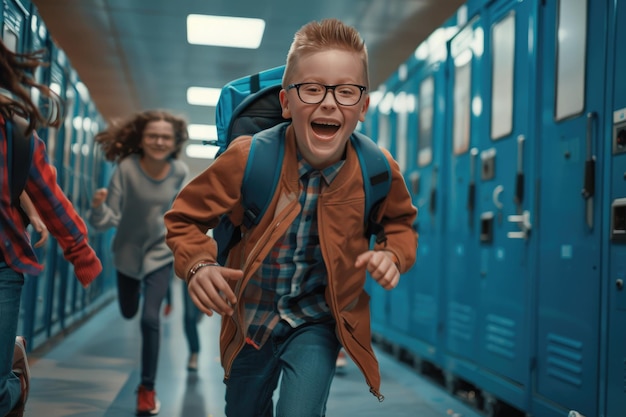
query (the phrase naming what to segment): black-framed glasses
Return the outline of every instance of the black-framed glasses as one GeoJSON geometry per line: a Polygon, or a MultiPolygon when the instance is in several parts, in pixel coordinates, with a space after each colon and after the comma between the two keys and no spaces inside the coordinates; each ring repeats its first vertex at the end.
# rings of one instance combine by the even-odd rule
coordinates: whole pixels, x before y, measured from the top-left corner
{"type": "Polygon", "coordinates": [[[299,99],[306,104],[319,104],[324,100],[329,90],[332,90],[333,96],[335,100],[339,105],[346,106],[353,106],[358,103],[367,87],[354,84],[348,84],[326,85],[319,83],[308,82],[304,83],[291,84],[287,86],[287,90],[296,88],[299,99]]]}

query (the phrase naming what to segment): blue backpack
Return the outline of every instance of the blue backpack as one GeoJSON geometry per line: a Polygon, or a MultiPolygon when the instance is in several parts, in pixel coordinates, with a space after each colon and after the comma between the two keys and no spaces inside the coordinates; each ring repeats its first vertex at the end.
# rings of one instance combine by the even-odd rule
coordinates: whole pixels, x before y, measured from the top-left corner
{"type": "MultiPolygon", "coordinates": [[[[258,224],[265,212],[274,194],[281,172],[284,149],[284,141],[275,139],[284,137],[284,131],[290,122],[282,117],[282,110],[279,99],[284,66],[264,71],[232,81],[223,87],[216,109],[216,120],[218,139],[213,143],[219,147],[216,157],[220,156],[237,136],[252,135],[253,137],[242,185],[242,194],[244,210],[243,224],[248,228],[258,224]]],[[[370,247],[375,243],[383,243],[386,239],[382,225],[375,221],[377,208],[389,192],[391,181],[391,172],[387,159],[376,143],[365,135],[355,132],[350,139],[358,155],[365,186],[365,220],[366,236],[370,241],[370,247]]],[[[218,244],[218,262],[224,266],[230,249],[241,240],[240,226],[233,224],[225,214],[212,233],[218,244]]]]}

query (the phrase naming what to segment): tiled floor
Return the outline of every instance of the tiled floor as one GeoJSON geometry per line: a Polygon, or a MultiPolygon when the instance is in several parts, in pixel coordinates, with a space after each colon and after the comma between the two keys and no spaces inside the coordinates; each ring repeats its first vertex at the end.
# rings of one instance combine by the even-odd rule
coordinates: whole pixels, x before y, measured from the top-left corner
{"type": "MultiPolygon", "coordinates": [[[[137,318],[127,322],[122,319],[116,303],[111,303],[45,353],[33,352],[30,357],[32,378],[30,395],[26,410],[25,417],[120,417],[133,416],[135,409],[135,392],[139,379],[139,323],[137,318]]],[[[199,324],[202,348],[197,374],[186,371],[187,346],[183,333],[181,287],[175,284],[174,309],[170,316],[164,318],[160,360],[156,389],[162,405],[159,417],[224,417],[224,387],[222,381],[222,370],[218,358],[218,345],[219,317],[204,317],[199,324]]],[[[446,392],[418,375],[413,370],[382,352],[377,352],[382,370],[382,392],[386,399],[381,404],[370,394],[361,374],[350,359],[345,373],[337,376],[333,382],[327,412],[328,417],[358,416],[363,417],[379,416],[384,417],[480,417],[476,411],[449,396],[446,392]]]]}

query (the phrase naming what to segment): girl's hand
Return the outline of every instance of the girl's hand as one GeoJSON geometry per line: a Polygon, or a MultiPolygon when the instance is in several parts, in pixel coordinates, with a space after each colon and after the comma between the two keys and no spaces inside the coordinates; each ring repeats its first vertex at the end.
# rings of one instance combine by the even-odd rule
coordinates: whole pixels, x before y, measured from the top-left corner
{"type": "Polygon", "coordinates": [[[26,192],[22,192],[20,196],[20,205],[23,211],[27,216],[35,231],[40,234],[40,239],[34,244],[34,248],[38,248],[44,245],[48,239],[49,233],[47,228],[43,222],[32,201],[26,192]]]}
{"type": "Polygon", "coordinates": [[[103,204],[108,194],[108,190],[105,188],[104,188],[97,189],[92,198],[91,205],[94,208],[96,208],[103,204]]]}
{"type": "Polygon", "coordinates": [[[34,216],[29,216],[29,220],[35,231],[40,234],[40,239],[33,245],[35,249],[36,248],[42,247],[47,241],[49,235],[49,231],[38,214],[34,216]]]}

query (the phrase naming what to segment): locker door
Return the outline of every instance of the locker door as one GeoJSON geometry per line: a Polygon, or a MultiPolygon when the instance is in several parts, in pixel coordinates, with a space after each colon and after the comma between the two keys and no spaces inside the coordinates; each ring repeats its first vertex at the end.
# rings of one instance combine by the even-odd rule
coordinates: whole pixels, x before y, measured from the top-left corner
{"type": "Polygon", "coordinates": [[[538,231],[537,296],[536,387],[533,401],[535,414],[545,416],[562,415],[565,410],[574,409],[586,416],[598,416],[598,375],[601,293],[601,215],[600,204],[602,196],[601,182],[595,181],[595,196],[583,191],[585,165],[597,154],[596,171],[601,174],[603,162],[599,152],[603,112],[606,52],[606,2],[585,0],[542,1],[540,44],[540,83],[538,109],[540,116],[538,131],[540,163],[538,173],[540,184],[539,194],[538,231]]]}
{"type": "Polygon", "coordinates": [[[440,43],[429,39],[427,44],[430,52],[412,77],[415,84],[413,89],[416,103],[411,133],[410,141],[415,144],[412,150],[410,162],[413,169],[406,180],[413,197],[413,203],[418,209],[416,225],[419,235],[419,246],[416,264],[410,272],[411,295],[410,334],[415,339],[414,348],[421,357],[441,366],[441,349],[437,349],[441,341],[445,310],[444,304],[441,299],[444,286],[443,279],[443,260],[444,191],[446,179],[446,158],[449,158],[449,149],[444,149],[448,144],[445,134],[445,97],[446,85],[445,54],[441,55],[440,51],[446,51],[446,46],[442,38],[440,43]]]}
{"type": "MultiPolygon", "coordinates": [[[[405,180],[407,179],[407,173],[410,165],[408,147],[409,149],[409,141],[414,139],[409,135],[412,118],[415,113],[415,101],[413,71],[408,70],[410,61],[400,66],[398,73],[398,81],[393,108],[393,128],[392,132],[393,138],[392,146],[394,158],[398,163],[405,180]]],[[[397,344],[405,348],[413,346],[412,341],[406,338],[412,333],[410,320],[412,312],[416,310],[411,304],[412,289],[415,283],[414,269],[401,277],[396,291],[389,291],[390,312],[389,323],[393,333],[392,340],[397,344]]]]}
{"type": "Polygon", "coordinates": [[[614,46],[609,50],[616,51],[613,60],[609,60],[609,67],[614,72],[611,79],[613,83],[606,91],[610,92],[609,102],[611,112],[607,115],[612,127],[604,137],[611,139],[605,141],[611,147],[603,153],[610,156],[609,177],[608,183],[610,187],[608,199],[604,199],[607,209],[602,211],[610,214],[610,218],[602,224],[609,224],[609,240],[608,297],[609,303],[608,324],[608,375],[606,416],[623,416],[626,409],[626,265],[626,79],[622,71],[626,63],[626,56],[623,52],[626,41],[626,33],[621,29],[626,15],[626,3],[616,2],[615,18],[609,21],[618,23],[612,29],[614,46]]]}
{"type": "Polygon", "coordinates": [[[447,307],[445,317],[444,343],[448,362],[445,367],[453,374],[472,381],[476,375],[474,362],[477,355],[477,320],[479,304],[478,298],[480,282],[476,260],[476,244],[479,232],[478,214],[475,209],[475,199],[472,192],[478,175],[477,158],[472,146],[473,142],[480,134],[480,118],[472,110],[473,98],[481,95],[479,82],[482,71],[483,28],[480,17],[475,17],[451,39],[449,58],[447,64],[449,73],[448,112],[449,116],[447,137],[449,154],[445,156],[449,160],[447,169],[449,173],[444,186],[447,192],[444,213],[447,240],[444,244],[444,303],[447,307]]]}
{"type": "MultiPolygon", "coordinates": [[[[37,257],[44,266],[44,270],[38,279],[32,285],[36,287],[38,301],[36,305],[34,329],[35,334],[45,334],[47,339],[52,333],[52,327],[54,323],[53,312],[53,306],[56,299],[54,291],[54,270],[46,263],[49,256],[49,251],[54,249],[57,243],[54,239],[49,239],[47,244],[43,247],[35,250],[37,257]]],[[[25,47],[25,51],[44,51],[42,58],[45,62],[50,63],[53,45],[45,25],[34,7],[30,8],[29,30],[25,47]]],[[[47,65],[38,68],[34,71],[33,78],[37,83],[50,86],[51,78],[51,66],[47,65]]],[[[38,90],[32,90],[31,98],[38,106],[44,117],[48,117],[48,113],[51,109],[47,98],[43,97],[38,90]]],[[[37,130],[38,136],[47,144],[49,133],[48,128],[41,128],[37,130]]],[[[34,238],[39,238],[38,234],[34,233],[34,238]]]]}
{"type": "Polygon", "coordinates": [[[481,99],[482,117],[488,122],[474,143],[479,152],[479,175],[477,179],[477,208],[481,215],[479,244],[480,283],[479,324],[477,361],[486,374],[485,382],[480,384],[488,393],[520,409],[525,409],[528,399],[527,390],[530,380],[530,343],[529,308],[532,291],[531,256],[535,238],[531,232],[533,209],[532,176],[529,171],[534,161],[530,156],[534,147],[532,129],[534,107],[530,103],[535,86],[535,78],[530,70],[534,54],[533,45],[529,45],[533,30],[530,17],[534,3],[530,1],[500,1],[491,5],[485,18],[485,67],[481,99]]]}

